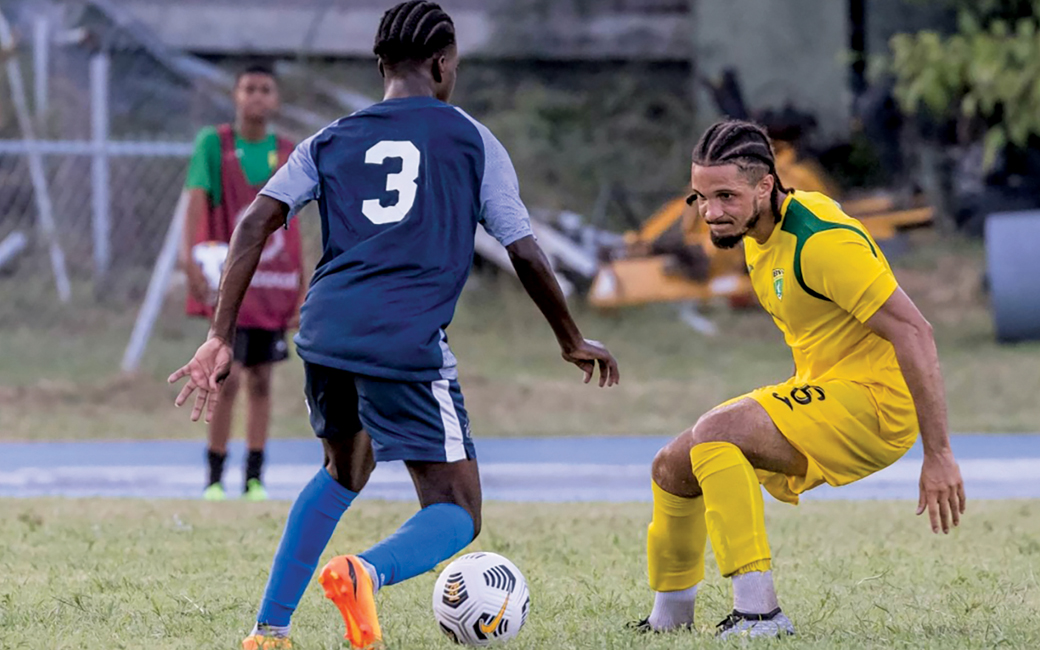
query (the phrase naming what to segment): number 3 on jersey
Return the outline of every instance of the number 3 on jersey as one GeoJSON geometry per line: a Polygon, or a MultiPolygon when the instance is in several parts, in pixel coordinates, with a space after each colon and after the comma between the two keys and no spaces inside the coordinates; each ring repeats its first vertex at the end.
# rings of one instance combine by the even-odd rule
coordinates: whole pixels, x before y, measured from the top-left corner
{"type": "Polygon", "coordinates": [[[379,142],[366,151],[365,164],[381,165],[389,158],[402,158],[402,168],[400,172],[389,174],[386,181],[386,192],[398,191],[397,202],[383,207],[378,199],[363,200],[362,213],[372,222],[379,225],[399,222],[404,219],[412,207],[416,198],[420,161],[420,152],[411,141],[391,141],[385,140],[379,142]]]}

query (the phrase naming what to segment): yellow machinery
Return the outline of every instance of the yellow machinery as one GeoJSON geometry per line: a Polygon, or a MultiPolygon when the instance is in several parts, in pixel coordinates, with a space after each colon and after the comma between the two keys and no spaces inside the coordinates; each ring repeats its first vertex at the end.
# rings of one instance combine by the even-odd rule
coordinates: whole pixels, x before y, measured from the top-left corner
{"type": "MultiPolygon", "coordinates": [[[[683,196],[672,200],[651,216],[639,231],[626,233],[623,257],[601,264],[589,292],[589,301],[594,306],[604,308],[622,307],[655,302],[695,301],[716,297],[728,297],[733,306],[746,306],[755,302],[746,272],[742,247],[729,250],[720,250],[711,245],[707,227],[700,219],[695,208],[687,205],[683,196]],[[685,247],[687,256],[694,259],[694,274],[676,264],[675,254],[662,251],[661,243],[670,238],[685,247]]],[[[820,166],[813,161],[799,160],[794,148],[782,142],[775,142],[777,171],[784,185],[806,191],[819,191],[840,201],[845,212],[861,221],[875,239],[882,242],[895,236],[899,229],[929,223],[934,212],[926,206],[896,210],[892,196],[880,195],[844,200],[837,196],[837,189],[820,166]]]]}

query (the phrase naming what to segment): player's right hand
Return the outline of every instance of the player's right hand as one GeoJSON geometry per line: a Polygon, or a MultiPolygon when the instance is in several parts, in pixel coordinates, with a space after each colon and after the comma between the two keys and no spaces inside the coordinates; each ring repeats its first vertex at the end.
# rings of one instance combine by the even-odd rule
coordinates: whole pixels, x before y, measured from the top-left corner
{"type": "Polygon", "coordinates": [[[600,370],[599,387],[612,386],[620,382],[618,364],[607,348],[597,341],[584,339],[575,349],[563,349],[562,356],[565,360],[576,365],[584,371],[584,383],[589,383],[594,373],[597,362],[600,370]]]}
{"type": "Polygon", "coordinates": [[[184,377],[189,377],[188,381],[175,399],[175,404],[178,408],[185,403],[194,391],[198,390],[190,417],[192,421],[198,421],[205,408],[206,412],[205,422],[210,422],[218,399],[219,390],[223,381],[229,374],[233,356],[232,349],[228,343],[217,337],[211,337],[199,347],[192,359],[185,365],[169,376],[168,382],[172,384],[184,377]]]}
{"type": "Polygon", "coordinates": [[[966,498],[963,480],[957,463],[951,450],[947,449],[941,452],[933,453],[925,452],[919,483],[919,502],[916,514],[920,515],[927,510],[933,532],[938,534],[940,527],[944,534],[948,534],[951,527],[959,526],[961,515],[965,513],[966,498]]]}

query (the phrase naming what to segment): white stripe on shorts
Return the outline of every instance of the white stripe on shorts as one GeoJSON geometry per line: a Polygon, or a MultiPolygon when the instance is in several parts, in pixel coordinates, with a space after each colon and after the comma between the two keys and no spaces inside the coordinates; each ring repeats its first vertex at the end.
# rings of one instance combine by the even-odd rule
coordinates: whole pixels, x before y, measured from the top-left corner
{"type": "Polygon", "coordinates": [[[439,405],[442,422],[445,433],[444,448],[447,462],[453,462],[466,459],[466,452],[463,442],[463,433],[451,394],[449,381],[443,379],[432,382],[432,391],[439,405]]]}

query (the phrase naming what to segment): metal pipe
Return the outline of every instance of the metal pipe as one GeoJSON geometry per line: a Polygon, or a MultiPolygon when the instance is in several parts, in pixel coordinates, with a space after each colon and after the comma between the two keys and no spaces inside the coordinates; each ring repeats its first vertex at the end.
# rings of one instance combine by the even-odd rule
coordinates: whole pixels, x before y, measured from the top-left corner
{"type": "Polygon", "coordinates": [[[109,270],[111,261],[110,184],[110,172],[107,148],[109,133],[109,103],[108,99],[110,60],[107,53],[101,52],[92,57],[90,63],[91,115],[93,154],[92,165],[92,221],[95,280],[95,290],[98,290],[109,270]]]}
{"type": "Polygon", "coordinates": [[[35,20],[33,35],[33,48],[34,72],[33,76],[34,88],[34,108],[37,125],[41,132],[45,131],[47,115],[49,108],[49,75],[50,43],[50,20],[45,16],[40,16],[35,20]]]}
{"type": "Polygon", "coordinates": [[[188,191],[182,191],[166,234],[162,248],[155,264],[151,278],[129,342],[122,359],[121,368],[123,372],[133,372],[137,370],[146,347],[156,320],[162,307],[170,278],[176,266],[177,254],[188,204],[188,191]]]}
{"type": "Polygon", "coordinates": [[[16,257],[28,247],[28,238],[22,231],[14,231],[2,240],[0,240],[0,269],[2,269],[5,265],[16,257]]]}
{"type": "Polygon", "coordinates": [[[99,147],[98,142],[83,140],[70,140],[36,141],[31,145],[24,140],[0,140],[0,154],[27,155],[31,150],[42,155],[87,155],[92,156],[103,151],[110,157],[142,156],[149,157],[190,157],[194,150],[193,142],[135,141],[111,141],[99,147]]]}

